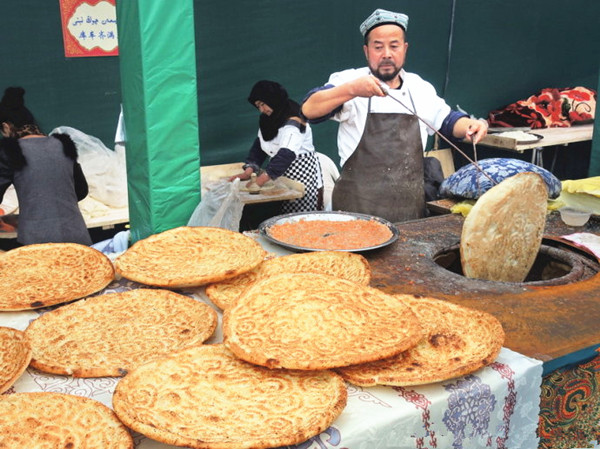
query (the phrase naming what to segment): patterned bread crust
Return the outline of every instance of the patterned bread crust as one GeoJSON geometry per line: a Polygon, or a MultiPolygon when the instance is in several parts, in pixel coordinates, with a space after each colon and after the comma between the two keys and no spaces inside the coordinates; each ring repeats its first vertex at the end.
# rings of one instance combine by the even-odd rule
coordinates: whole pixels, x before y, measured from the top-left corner
{"type": "Polygon", "coordinates": [[[504,332],[499,321],[488,313],[460,306],[449,302],[431,298],[417,298],[406,295],[396,296],[410,306],[423,325],[425,336],[416,346],[394,357],[370,363],[342,368],[335,370],[349,382],[359,386],[387,385],[402,386],[418,385],[442,381],[468,374],[490,364],[497,358],[504,341],[504,332]]]}
{"type": "Polygon", "coordinates": [[[88,398],[59,393],[40,392],[8,394],[0,396],[0,448],[30,448],[41,449],[74,448],[134,449],[133,439],[124,425],[119,421],[114,412],[100,402],[88,398]]]}
{"type": "Polygon", "coordinates": [[[512,282],[523,282],[532,266],[539,250],[543,235],[547,211],[547,192],[546,185],[541,176],[527,171],[508,178],[492,188],[479,198],[464,221],[460,245],[461,260],[463,272],[466,277],[495,281],[512,282]]]}
{"type": "Polygon", "coordinates": [[[259,449],[300,443],[326,430],[344,409],[347,399],[346,386],[341,377],[330,371],[302,371],[272,370],[246,363],[233,356],[222,344],[190,348],[138,367],[120,380],[113,396],[113,408],[123,423],[134,430],[163,443],[202,449],[259,449]]]}
{"type": "Polygon", "coordinates": [[[223,318],[224,342],[234,354],[246,361],[271,368],[307,369],[326,369],[371,361],[392,356],[407,349],[417,343],[422,336],[420,324],[414,313],[401,301],[376,289],[326,275],[313,273],[287,273],[260,279],[247,289],[239,298],[235,306],[224,311],[223,318]]]}
{"type": "Polygon", "coordinates": [[[254,283],[261,275],[261,268],[264,262],[255,268],[247,272],[230,279],[215,283],[206,286],[205,292],[209,299],[218,307],[222,310],[228,309],[234,305],[237,299],[246,288],[254,283]]]}
{"type": "Polygon", "coordinates": [[[206,286],[206,293],[213,303],[223,310],[232,307],[237,299],[245,289],[259,278],[289,272],[312,272],[325,274],[349,280],[364,285],[369,285],[371,274],[369,262],[361,255],[348,252],[326,251],[294,254],[275,258],[265,261],[252,271],[228,280],[206,286]]]}
{"type": "Polygon", "coordinates": [[[9,389],[25,370],[30,362],[32,354],[31,347],[23,332],[18,330],[6,327],[0,327],[0,394],[9,389]]]}
{"type": "Polygon", "coordinates": [[[103,289],[114,279],[114,268],[110,259],[100,252],[88,246],[72,243],[48,243],[23,246],[0,254],[0,310],[13,311],[39,308],[70,301],[90,295],[103,289]]]}
{"type": "Polygon", "coordinates": [[[184,347],[201,344],[211,336],[215,330],[218,318],[214,309],[206,304],[188,297],[165,290],[153,289],[136,289],[127,292],[106,294],[75,302],[46,313],[30,323],[25,332],[31,344],[33,353],[31,366],[45,372],[82,377],[122,376],[136,366],[184,347]]]}
{"type": "Polygon", "coordinates": [[[115,260],[116,271],[125,278],[148,285],[171,288],[195,287],[231,278],[251,270],[262,262],[266,252],[255,240],[240,233],[220,228],[204,227],[179,227],[149,237],[135,243],[115,260]]]}

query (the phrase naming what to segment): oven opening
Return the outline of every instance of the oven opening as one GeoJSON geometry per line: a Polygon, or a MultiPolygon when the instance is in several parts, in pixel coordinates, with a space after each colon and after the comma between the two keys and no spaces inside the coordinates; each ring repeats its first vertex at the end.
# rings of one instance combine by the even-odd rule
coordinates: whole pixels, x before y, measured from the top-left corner
{"type": "MultiPolygon", "coordinates": [[[[600,271],[600,264],[593,256],[585,252],[555,241],[543,240],[534,263],[523,284],[544,285],[557,285],[566,284],[583,280],[593,276],[600,271]]],[[[434,262],[443,268],[453,273],[463,276],[460,258],[460,248],[458,244],[442,250],[433,256],[434,262]]]]}

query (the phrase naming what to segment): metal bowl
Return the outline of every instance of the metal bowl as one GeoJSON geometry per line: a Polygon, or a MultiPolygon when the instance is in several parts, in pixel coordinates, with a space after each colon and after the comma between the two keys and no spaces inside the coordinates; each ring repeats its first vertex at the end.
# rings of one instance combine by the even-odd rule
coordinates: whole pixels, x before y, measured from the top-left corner
{"type": "Polygon", "coordinates": [[[399,231],[391,222],[379,217],[363,214],[349,212],[323,211],[317,212],[308,212],[292,213],[273,217],[262,222],[258,228],[261,235],[268,240],[278,245],[294,251],[325,251],[327,249],[299,246],[284,242],[271,236],[269,231],[272,226],[285,223],[293,223],[302,220],[344,221],[367,220],[365,221],[374,220],[384,225],[392,232],[392,236],[386,241],[380,244],[372,246],[348,249],[341,249],[336,251],[353,252],[359,252],[368,251],[387,246],[396,241],[399,236],[399,231]]]}

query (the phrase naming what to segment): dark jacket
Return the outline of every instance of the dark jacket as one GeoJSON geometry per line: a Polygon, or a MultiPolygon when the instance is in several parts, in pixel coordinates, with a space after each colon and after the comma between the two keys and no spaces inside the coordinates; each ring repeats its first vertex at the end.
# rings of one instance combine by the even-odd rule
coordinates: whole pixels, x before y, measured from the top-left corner
{"type": "Polygon", "coordinates": [[[70,242],[91,245],[91,239],[77,202],[87,196],[88,186],[80,166],[77,162],[77,149],[68,135],[56,135],[20,139],[7,138],[0,140],[0,198],[2,198],[7,188],[14,183],[19,203],[19,211],[17,235],[18,242],[24,244],[55,242],[70,242]]]}

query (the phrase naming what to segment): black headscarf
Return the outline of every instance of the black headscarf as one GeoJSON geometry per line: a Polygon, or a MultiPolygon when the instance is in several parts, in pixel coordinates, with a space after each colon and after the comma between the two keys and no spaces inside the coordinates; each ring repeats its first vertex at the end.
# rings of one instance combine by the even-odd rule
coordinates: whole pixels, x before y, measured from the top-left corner
{"type": "Polygon", "coordinates": [[[21,87],[7,87],[0,102],[0,123],[5,122],[13,124],[16,128],[20,128],[26,125],[36,124],[32,114],[25,106],[24,100],[25,90],[21,87]]]}
{"type": "Polygon", "coordinates": [[[289,98],[286,89],[278,83],[273,81],[261,80],[254,85],[247,100],[255,107],[255,101],[262,101],[273,110],[272,114],[269,116],[261,114],[259,120],[259,126],[262,136],[266,141],[270,141],[277,135],[278,129],[282,127],[290,116],[300,116],[300,108],[299,104],[289,98]]]}

